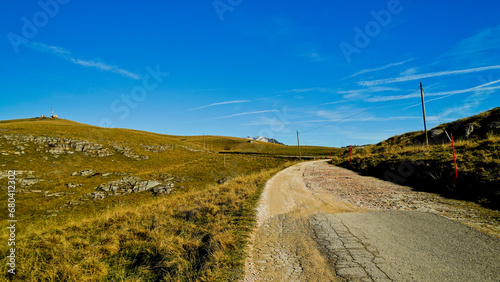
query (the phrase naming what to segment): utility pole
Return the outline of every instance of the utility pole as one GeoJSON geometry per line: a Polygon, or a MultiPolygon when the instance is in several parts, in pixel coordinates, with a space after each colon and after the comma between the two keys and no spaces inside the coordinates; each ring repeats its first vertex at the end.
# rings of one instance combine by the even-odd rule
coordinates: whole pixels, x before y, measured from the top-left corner
{"type": "Polygon", "coordinates": [[[299,160],[301,160],[301,152],[300,148],[299,133],[297,129],[297,138],[298,146],[299,156],[299,160]]]}
{"type": "Polygon", "coordinates": [[[422,102],[423,116],[424,125],[426,140],[426,144],[428,147],[428,136],[426,122],[425,104],[424,101],[424,94],[423,89],[422,82],[420,82],[421,98],[422,102]]]}

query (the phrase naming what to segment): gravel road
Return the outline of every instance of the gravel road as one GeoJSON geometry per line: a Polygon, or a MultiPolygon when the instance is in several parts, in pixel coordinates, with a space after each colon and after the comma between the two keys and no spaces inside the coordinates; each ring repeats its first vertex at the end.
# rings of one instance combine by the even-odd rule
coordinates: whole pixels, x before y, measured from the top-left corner
{"type": "Polygon", "coordinates": [[[258,207],[257,227],[251,239],[244,281],[500,281],[500,239],[477,230],[481,230],[498,237],[500,213],[465,202],[445,199],[433,194],[414,191],[410,188],[359,175],[350,171],[329,165],[322,160],[297,164],[280,172],[267,183],[258,207]]]}

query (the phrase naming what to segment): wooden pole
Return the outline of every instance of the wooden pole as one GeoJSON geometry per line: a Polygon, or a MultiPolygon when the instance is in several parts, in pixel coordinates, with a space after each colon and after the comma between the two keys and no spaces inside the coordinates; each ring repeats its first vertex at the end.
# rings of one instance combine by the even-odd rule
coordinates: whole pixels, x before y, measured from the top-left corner
{"type": "Polygon", "coordinates": [[[423,113],[424,127],[426,139],[426,145],[428,145],[428,136],[426,124],[426,115],[425,110],[424,95],[422,83],[421,81],[420,84],[421,95],[422,105],[423,113]]]}
{"type": "Polygon", "coordinates": [[[299,133],[297,129],[297,136],[298,148],[299,156],[299,160],[301,160],[301,152],[300,148],[299,133]]]}

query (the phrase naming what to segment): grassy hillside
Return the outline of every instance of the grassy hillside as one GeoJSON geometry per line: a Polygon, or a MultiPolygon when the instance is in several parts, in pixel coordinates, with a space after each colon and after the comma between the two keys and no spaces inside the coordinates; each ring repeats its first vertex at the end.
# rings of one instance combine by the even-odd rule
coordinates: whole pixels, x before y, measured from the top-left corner
{"type": "Polygon", "coordinates": [[[425,191],[440,193],[448,197],[471,200],[491,208],[500,209],[500,107],[477,115],[438,126],[429,132],[429,146],[425,146],[425,132],[412,132],[393,137],[376,145],[353,148],[353,159],[350,165],[348,149],[333,159],[333,163],[359,172],[406,185],[425,191]],[[452,145],[448,138],[447,133],[454,136],[458,170],[458,179],[456,179],[453,157],[452,145]]]}
{"type": "MultiPolygon", "coordinates": [[[[251,140],[240,138],[212,136],[195,136],[189,137],[189,141],[199,146],[204,147],[225,153],[250,153],[275,156],[298,156],[298,150],[297,146],[289,146],[251,140]]],[[[301,156],[325,157],[329,157],[331,152],[334,154],[339,152],[338,148],[315,146],[301,146],[301,156]]]]}
{"type": "MultiPolygon", "coordinates": [[[[101,128],[60,119],[27,119],[0,122],[0,181],[3,192],[0,197],[3,208],[0,213],[3,219],[8,218],[7,205],[7,171],[16,170],[16,268],[15,280],[82,281],[105,281],[206,280],[234,280],[241,276],[244,243],[254,220],[254,205],[266,180],[274,173],[291,164],[286,159],[270,156],[240,155],[225,155],[217,153],[225,146],[246,140],[226,137],[207,137],[204,141],[197,137],[170,136],[133,130],[101,128]]],[[[10,247],[1,243],[1,268],[3,274],[7,273],[6,259],[10,247]]],[[[0,240],[6,243],[8,238],[7,221],[0,222],[0,240]]],[[[250,144],[253,151],[265,151],[266,144],[250,144]]]]}

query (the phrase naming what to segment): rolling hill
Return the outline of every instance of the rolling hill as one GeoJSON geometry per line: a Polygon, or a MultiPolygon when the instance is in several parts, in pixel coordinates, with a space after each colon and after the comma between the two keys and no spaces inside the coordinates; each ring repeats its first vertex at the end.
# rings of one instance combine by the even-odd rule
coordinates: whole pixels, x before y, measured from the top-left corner
{"type": "MultiPolygon", "coordinates": [[[[141,280],[234,280],[241,276],[246,238],[254,223],[254,207],[264,183],[274,173],[291,164],[290,159],[276,156],[294,149],[286,146],[256,141],[249,143],[247,139],[215,136],[171,136],[134,130],[102,128],[61,119],[24,119],[20,120],[0,121],[0,181],[3,191],[0,200],[7,205],[9,197],[15,199],[15,211],[11,219],[17,219],[15,233],[15,267],[17,274],[9,278],[21,281],[32,280],[64,281],[141,280]],[[15,193],[6,194],[10,171],[15,171],[15,193]],[[235,154],[220,154],[220,150],[235,154]],[[248,154],[236,154],[242,150],[248,154]]],[[[11,246],[2,243],[2,269],[7,278],[7,264],[11,246]]],[[[5,243],[11,235],[6,227],[10,224],[2,220],[0,238],[5,243]]],[[[10,216],[6,206],[1,213],[3,219],[10,216]]]]}

